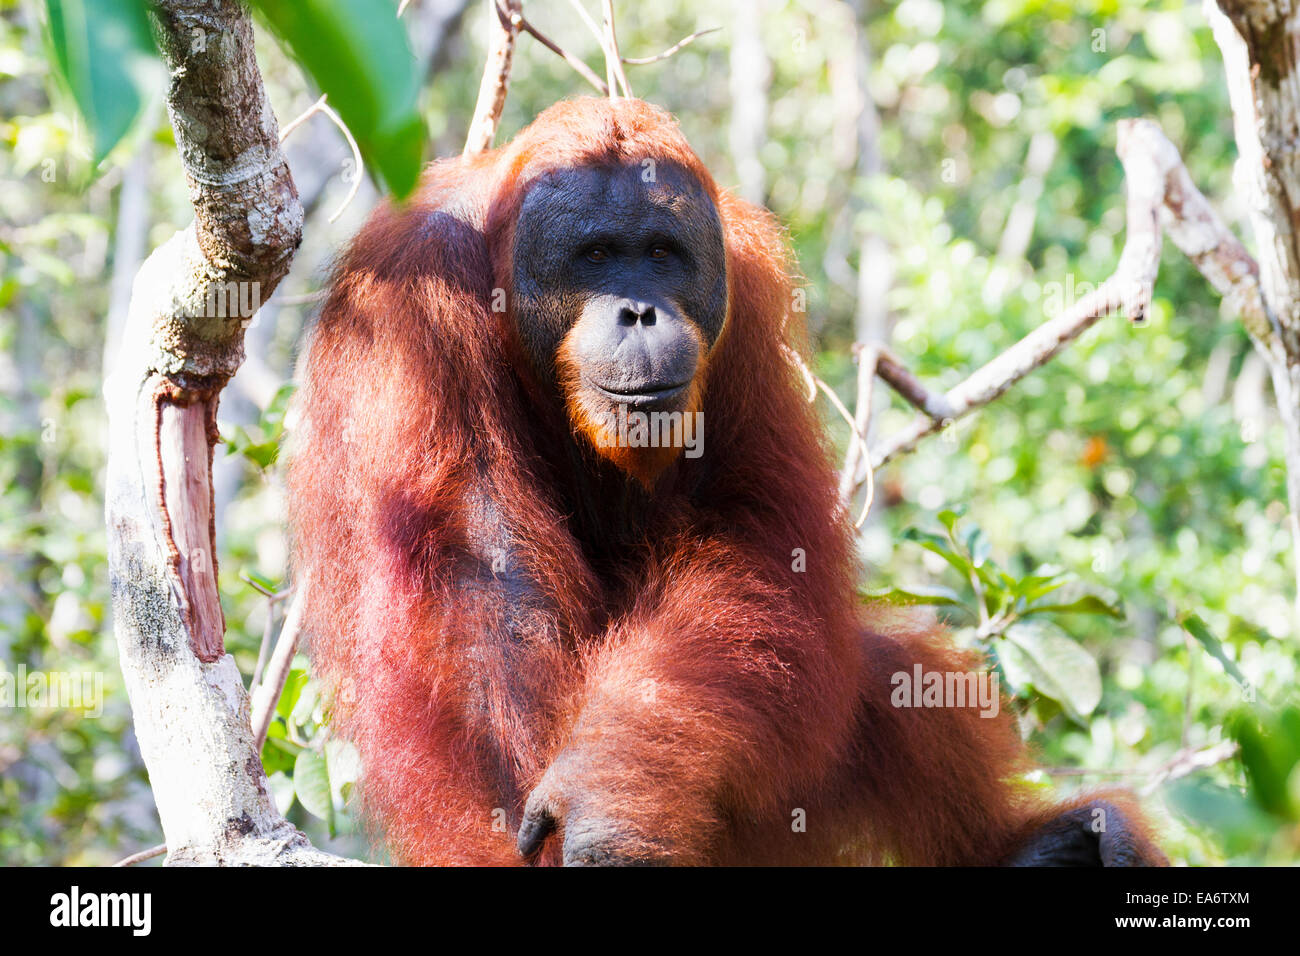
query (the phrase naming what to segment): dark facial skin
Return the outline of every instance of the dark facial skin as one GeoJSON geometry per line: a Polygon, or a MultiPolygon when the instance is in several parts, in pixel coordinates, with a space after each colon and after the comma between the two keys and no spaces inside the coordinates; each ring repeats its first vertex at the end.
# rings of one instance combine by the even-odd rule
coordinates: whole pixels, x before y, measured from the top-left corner
{"type": "Polygon", "coordinates": [[[541,377],[554,384],[558,377],[556,362],[563,342],[569,363],[577,367],[583,405],[623,403],[640,408],[672,408],[683,398],[727,319],[727,285],[722,226],[713,203],[695,178],[677,167],[658,165],[649,183],[645,166],[637,164],[611,168],[578,167],[546,174],[531,186],[521,209],[514,246],[513,303],[518,332],[541,377]]]}

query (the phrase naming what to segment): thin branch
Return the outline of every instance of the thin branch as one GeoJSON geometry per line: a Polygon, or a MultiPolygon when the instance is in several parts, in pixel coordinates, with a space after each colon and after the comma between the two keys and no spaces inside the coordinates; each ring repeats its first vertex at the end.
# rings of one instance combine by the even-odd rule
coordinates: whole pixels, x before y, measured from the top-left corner
{"type": "MultiPolygon", "coordinates": [[[[857,391],[855,405],[854,427],[840,478],[839,489],[840,499],[846,509],[850,507],[856,488],[853,480],[858,470],[860,460],[866,454],[872,410],[873,388],[882,348],[877,344],[856,343],[853,350],[858,364],[857,391]]],[[[874,476],[868,467],[866,478],[867,494],[855,528],[860,528],[865,521],[874,500],[874,476]]]]}
{"type": "Polygon", "coordinates": [[[570,0],[571,5],[588,28],[596,40],[604,50],[604,37],[602,29],[596,23],[580,0],[570,0]]]}
{"type": "Polygon", "coordinates": [[[1145,777],[1151,778],[1139,791],[1142,796],[1147,796],[1164,783],[1187,776],[1196,771],[1223,763],[1235,756],[1239,747],[1234,741],[1224,741],[1197,751],[1186,747],[1180,749],[1166,761],[1157,767],[1150,769],[1135,768],[1121,769],[1062,767],[1043,768],[1044,772],[1052,776],[1067,777],[1102,776],[1145,777]]]}
{"type": "Polygon", "coordinates": [[[292,587],[279,592],[272,591],[264,587],[246,575],[240,574],[241,579],[267,598],[267,615],[258,658],[249,686],[249,696],[253,696],[260,682],[271,645],[276,605],[284,600],[294,592],[292,587]]]}
{"type": "Polygon", "coordinates": [[[607,79],[611,98],[616,97],[613,91],[616,83],[624,99],[632,96],[622,62],[617,41],[613,0],[603,0],[603,45],[606,59],[607,79]]]}
{"type": "Polygon", "coordinates": [[[1155,771],[1150,781],[1139,790],[1139,795],[1144,797],[1149,795],[1165,783],[1187,776],[1195,772],[1227,761],[1237,754],[1238,747],[1235,741],[1229,740],[1197,751],[1182,749],[1161,767],[1155,771]]]}
{"type": "Polygon", "coordinates": [[[275,650],[267,667],[265,679],[251,694],[251,723],[256,747],[259,752],[264,744],[272,718],[288,677],[298,645],[303,617],[306,609],[307,581],[303,581],[297,589],[297,593],[286,615],[275,650]]]}
{"type": "Polygon", "coordinates": [[[349,192],[335,212],[327,218],[329,223],[336,221],[349,204],[353,201],[359,189],[364,169],[364,164],[358,144],[348,128],[339,115],[326,103],[326,95],[322,95],[311,107],[284,127],[280,134],[280,143],[284,142],[291,133],[316,113],[324,113],[342,133],[349,144],[356,166],[356,173],[349,192]]]}
{"type": "Polygon", "coordinates": [[[160,844],[153,847],[140,851],[112,864],[113,867],[125,867],[134,865],[165,854],[167,852],[167,848],[165,844],[160,844]]]}
{"type": "Polygon", "coordinates": [[[522,22],[522,0],[506,0],[505,8],[498,2],[492,3],[497,13],[491,38],[474,114],[469,128],[463,155],[473,155],[484,152],[491,147],[497,131],[507,95],[510,75],[517,38],[522,22]]]}
{"type": "MultiPolygon", "coordinates": [[[[1136,322],[1142,320],[1150,301],[1159,264],[1162,215],[1169,224],[1170,235],[1249,324],[1264,331],[1270,326],[1259,290],[1258,271],[1250,257],[1190,181],[1176,150],[1153,121],[1124,119],[1118,126],[1118,152],[1125,169],[1128,193],[1126,243],[1115,273],[1093,292],[1042,325],[945,394],[941,404],[919,405],[928,413],[874,447],[869,461],[874,468],[915,448],[922,439],[947,427],[954,421],[994,400],[1022,378],[1046,363],[1102,317],[1121,310],[1136,322]]],[[[882,362],[877,372],[906,397],[914,389],[902,366],[882,362]]],[[[910,396],[929,403],[924,389],[910,396]]],[[[854,486],[865,481],[860,468],[854,486]]]]}
{"type": "Polygon", "coordinates": [[[499,17],[519,30],[527,33],[553,53],[561,57],[603,95],[609,96],[609,86],[583,61],[562,48],[534,26],[520,13],[512,15],[505,9],[504,0],[496,0],[496,7],[499,17]]]}
{"type": "MultiPolygon", "coordinates": [[[[801,374],[809,385],[810,390],[808,398],[809,403],[815,401],[818,390],[824,393],[835,409],[849,426],[851,433],[851,442],[866,447],[866,440],[853,414],[851,414],[835,392],[824,380],[814,374],[802,357],[793,349],[783,344],[782,349],[787,358],[801,374]]],[[[869,492],[864,509],[854,527],[860,527],[863,522],[870,507],[873,495],[869,492]]]]}
{"type": "Polygon", "coordinates": [[[661,53],[654,56],[637,58],[629,57],[621,57],[621,62],[628,65],[647,65],[667,59],[702,36],[719,31],[721,27],[714,27],[701,30],[691,34],[661,53]]]}
{"type": "Polygon", "coordinates": [[[889,385],[904,399],[932,420],[941,421],[954,418],[954,408],[944,395],[930,392],[903,364],[897,357],[884,346],[879,347],[876,374],[889,385]]]}

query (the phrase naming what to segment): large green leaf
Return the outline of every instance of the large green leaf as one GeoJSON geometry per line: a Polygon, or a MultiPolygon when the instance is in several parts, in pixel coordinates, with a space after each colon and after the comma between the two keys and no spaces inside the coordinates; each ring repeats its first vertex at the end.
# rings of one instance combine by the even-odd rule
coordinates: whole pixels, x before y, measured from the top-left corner
{"type": "Polygon", "coordinates": [[[1300,801],[1295,800],[1293,779],[1300,764],[1300,741],[1294,736],[1300,729],[1300,709],[1289,705],[1278,714],[1241,708],[1233,712],[1225,723],[1229,732],[1239,745],[1239,755],[1250,785],[1250,794],[1260,808],[1289,820],[1300,819],[1300,801]]]}
{"type": "Polygon", "coordinates": [[[289,47],[298,63],[305,69],[355,137],[368,167],[399,197],[410,194],[420,173],[426,131],[416,105],[421,82],[403,23],[397,19],[395,5],[389,0],[250,0],[276,33],[289,47]]]}
{"type": "Polygon", "coordinates": [[[308,748],[299,754],[295,763],[293,778],[295,792],[299,801],[307,811],[324,820],[328,824],[331,835],[334,835],[335,819],[327,762],[325,757],[308,748]]]}
{"type": "Polygon", "coordinates": [[[86,125],[92,142],[92,161],[97,166],[127,132],[139,114],[148,91],[161,74],[144,0],[46,0],[52,60],[86,125]]]}
{"type": "Polygon", "coordinates": [[[997,653],[1009,680],[1016,686],[1031,685],[1040,693],[1059,701],[1072,716],[1080,720],[1088,716],[1101,701],[1102,683],[1097,664],[1090,654],[1060,629],[1048,621],[1024,620],[1013,623],[1005,632],[1005,640],[998,642],[997,653]]]}

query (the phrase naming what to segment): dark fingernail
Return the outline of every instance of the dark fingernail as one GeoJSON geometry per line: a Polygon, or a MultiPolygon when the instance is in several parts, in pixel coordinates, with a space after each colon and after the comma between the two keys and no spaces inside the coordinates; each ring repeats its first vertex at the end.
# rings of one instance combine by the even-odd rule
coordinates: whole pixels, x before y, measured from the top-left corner
{"type": "Polygon", "coordinates": [[[525,857],[530,857],[539,849],[542,842],[554,827],[554,822],[549,814],[543,813],[534,816],[526,816],[518,832],[517,845],[519,852],[525,857]]]}

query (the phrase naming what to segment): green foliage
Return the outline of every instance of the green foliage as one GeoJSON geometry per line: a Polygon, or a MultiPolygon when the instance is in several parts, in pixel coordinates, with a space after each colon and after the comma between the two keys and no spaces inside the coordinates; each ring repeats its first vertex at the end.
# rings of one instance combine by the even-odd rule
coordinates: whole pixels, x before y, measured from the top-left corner
{"type": "Polygon", "coordinates": [[[158,89],[158,72],[146,5],[138,0],[46,0],[50,47],[61,78],[88,127],[93,144],[92,163],[97,166],[126,133],[140,113],[145,98],[158,89]]]}
{"type": "Polygon", "coordinates": [[[1292,703],[1277,710],[1242,707],[1229,716],[1228,729],[1239,750],[1248,785],[1246,791],[1200,779],[1181,780],[1171,788],[1170,801],[1178,810],[1214,832],[1230,856],[1251,860],[1261,845],[1269,848],[1269,855],[1278,859],[1293,859],[1300,844],[1300,708],[1292,703]]]}
{"type": "MultiPolygon", "coordinates": [[[[992,405],[879,472],[875,508],[858,541],[869,587],[902,603],[930,605],[998,667],[1014,693],[1021,728],[1047,766],[1089,770],[1080,782],[1149,784],[1177,862],[1290,863],[1300,857],[1291,703],[1300,660],[1280,435],[1247,338],[1182,253],[1166,248],[1149,321],[1139,329],[1108,319],[992,405]],[[1172,759],[1234,744],[1242,751],[1161,781],[1172,759]]],[[[1251,232],[1232,190],[1232,127],[1219,57],[1198,6],[1175,0],[952,0],[871,4],[856,25],[872,49],[866,84],[879,113],[880,176],[855,174],[854,35],[845,4],[769,3],[758,26],[772,68],[762,152],[767,204],[789,229],[807,285],[820,374],[851,403],[858,271],[885,267],[859,256],[868,229],[890,249],[892,348],[933,388],[954,384],[1113,271],[1124,237],[1124,181],[1114,151],[1116,119],[1153,115],[1181,150],[1193,178],[1247,242],[1251,232]],[[1016,203],[1027,202],[1035,217],[1023,254],[998,255],[1016,203]],[[1029,142],[1045,134],[1057,144],[1039,187],[1025,181],[1029,142]]],[[[104,553],[102,379],[107,321],[123,231],[138,212],[152,248],[193,217],[169,127],[138,76],[139,30],[74,32],[73,3],[48,0],[49,32],[14,0],[0,0],[0,586],[0,668],[101,673],[104,713],[28,709],[0,713],[0,863],[107,863],[161,839],[114,651],[104,553]],[[123,180],[136,153],[150,162],[144,207],[126,208],[123,180]],[[100,178],[81,189],[90,160],[100,178]]],[[[397,20],[394,2],[258,3],[258,60],[282,124],[325,92],[360,140],[369,166],[399,192],[419,164],[407,111],[414,111],[436,155],[460,153],[483,65],[483,9],[472,10],[431,76],[410,78],[404,39],[419,3],[397,20]]],[[[292,432],[287,393],[250,400],[237,382],[223,394],[219,425],[228,450],[216,458],[220,582],[229,651],[250,676],[273,608],[249,581],[276,592],[288,575],[280,456],[292,432]]],[[[730,141],[729,57],[736,29],[725,11],[683,0],[619,8],[620,40],[629,57],[654,53],[696,29],[723,26],[662,64],[628,69],[636,93],[670,109],[724,188],[740,180],[730,141]]],[[[346,805],[356,761],[326,733],[330,700],[300,657],[262,751],[276,803],[316,840],[359,853],[346,805]]],[[[335,226],[311,210],[293,272],[250,330],[249,353],[287,382],[312,308],[279,304],[283,296],[316,291],[326,266],[366,211],[361,198],[335,226]]],[[[499,143],[557,99],[588,92],[563,61],[521,37],[499,143]]],[[[597,44],[563,3],[529,15],[564,47],[598,65],[597,44]]],[[[879,387],[872,433],[883,436],[915,414],[879,387]]],[[[133,16],[124,3],[82,0],[87,16],[133,16]]],[[[843,450],[848,429],[826,410],[827,430],[843,450]]],[[[348,189],[332,169],[327,211],[348,189]]],[[[352,154],[336,139],[338,166],[352,154]]]]}
{"type": "Polygon", "coordinates": [[[961,584],[958,589],[890,588],[869,596],[901,605],[927,604],[942,608],[948,618],[964,626],[957,635],[975,643],[997,664],[1013,693],[1023,695],[1035,694],[1057,704],[1075,720],[1083,724],[1100,702],[1102,690],[1100,673],[1094,658],[1071,637],[1056,619],[1081,614],[1123,619],[1124,612],[1116,596],[1102,589],[1090,588],[1062,570],[1044,567],[1021,577],[1006,572],[992,560],[990,540],[978,526],[970,522],[964,531],[958,531],[959,509],[947,509],[936,515],[944,533],[908,527],[901,536],[944,560],[961,584]]]}
{"type": "MultiPolygon", "coordinates": [[[[425,129],[417,108],[420,80],[405,29],[386,0],[252,0],[254,6],[337,111],[356,140],[367,165],[396,196],[405,197],[414,188],[423,160],[425,129]]],[[[50,43],[57,72],[89,128],[93,146],[92,164],[97,167],[135,122],[159,72],[146,5],[139,0],[46,0],[50,43]]]]}
{"type": "Polygon", "coordinates": [[[380,172],[382,179],[396,196],[407,196],[414,187],[422,164],[425,129],[416,109],[420,80],[403,25],[394,15],[393,5],[379,0],[251,0],[253,4],[324,93],[357,140],[367,166],[380,172]]]}
{"type": "Polygon", "coordinates": [[[255,424],[246,426],[238,425],[231,429],[229,435],[223,435],[227,455],[240,455],[263,473],[275,463],[286,434],[285,418],[289,402],[297,387],[291,383],[287,383],[281,387],[255,424]]]}

